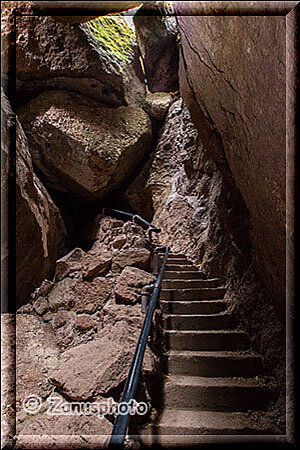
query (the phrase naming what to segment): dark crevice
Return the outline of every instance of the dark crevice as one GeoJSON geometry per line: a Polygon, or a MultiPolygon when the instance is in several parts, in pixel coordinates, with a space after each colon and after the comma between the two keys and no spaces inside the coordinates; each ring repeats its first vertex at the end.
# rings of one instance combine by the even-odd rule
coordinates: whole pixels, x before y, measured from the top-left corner
{"type": "Polygon", "coordinates": [[[154,214],[153,206],[150,205],[151,212],[149,214],[149,198],[145,199],[145,205],[148,205],[147,211],[143,212],[134,210],[124,195],[126,191],[153,158],[155,150],[163,123],[164,122],[152,119],[152,151],[147,152],[144,156],[142,160],[132,172],[124,181],[121,186],[112,192],[96,200],[88,200],[74,194],[63,192],[54,188],[49,184],[47,176],[34,164],[34,171],[38,177],[47,189],[51,198],[60,211],[67,230],[67,240],[66,245],[68,252],[77,246],[87,252],[92,246],[94,241],[82,239],[83,231],[88,225],[92,225],[97,217],[101,212],[103,207],[114,208],[141,215],[150,222],[154,214]]]}

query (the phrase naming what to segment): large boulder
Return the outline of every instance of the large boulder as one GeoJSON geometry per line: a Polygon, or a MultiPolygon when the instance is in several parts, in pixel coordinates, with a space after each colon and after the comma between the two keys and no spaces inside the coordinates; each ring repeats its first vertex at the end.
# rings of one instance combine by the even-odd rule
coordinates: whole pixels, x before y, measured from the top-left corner
{"type": "Polygon", "coordinates": [[[286,196],[286,82],[286,26],[284,17],[266,16],[253,17],[249,16],[197,16],[195,8],[196,2],[174,2],[181,37],[180,80],[180,90],[184,100],[188,107],[204,144],[224,173],[230,171],[250,213],[252,242],[255,254],[257,270],[268,291],[284,310],[286,262],[286,214],[285,210],[286,196]]]}
{"type": "Polygon", "coordinates": [[[34,162],[47,178],[51,185],[58,189],[78,195],[88,199],[95,199],[111,192],[122,184],[138,164],[151,145],[151,123],[147,114],[140,108],[136,106],[123,106],[113,109],[104,106],[97,102],[77,94],[72,94],[66,91],[45,91],[19,110],[19,116],[28,138],[32,155],[34,162]]]}
{"type": "Polygon", "coordinates": [[[62,354],[56,368],[50,375],[50,379],[52,383],[60,388],[63,393],[71,399],[79,401],[84,401],[95,398],[100,395],[106,397],[112,392],[116,391],[127,377],[138,339],[139,331],[141,326],[142,316],[140,315],[140,320],[132,325],[129,325],[126,320],[117,321],[114,325],[108,325],[99,332],[97,338],[92,341],[68,350],[62,354]]]}
{"type": "MultiPolygon", "coordinates": [[[[36,287],[40,285],[43,279],[47,277],[52,273],[56,259],[62,254],[65,248],[65,243],[66,232],[64,224],[59,211],[44,186],[34,173],[31,156],[28,147],[28,142],[18,118],[16,118],[16,301],[18,306],[27,301],[30,294],[36,287]]],[[[6,120],[5,112],[2,120],[6,120]]]]}
{"type": "Polygon", "coordinates": [[[145,103],[145,109],[152,118],[160,121],[164,120],[168,110],[170,106],[174,101],[174,97],[170,94],[166,92],[156,92],[154,93],[148,92],[146,96],[145,103]]]}
{"type": "Polygon", "coordinates": [[[173,11],[172,7],[163,5],[168,2],[151,2],[151,5],[146,4],[134,15],[133,20],[135,26],[139,48],[143,59],[144,68],[148,87],[151,92],[174,92],[178,90],[178,61],[179,57],[178,42],[178,30],[175,17],[171,15],[173,11]]]}
{"type": "Polygon", "coordinates": [[[109,105],[116,106],[142,102],[145,94],[145,88],[137,56],[137,46],[134,34],[123,17],[119,16],[100,17],[84,24],[75,24],[61,23],[49,16],[22,16],[17,18],[16,49],[16,58],[17,100],[19,105],[24,103],[43,91],[51,89],[66,89],[80,93],[109,105]]]}

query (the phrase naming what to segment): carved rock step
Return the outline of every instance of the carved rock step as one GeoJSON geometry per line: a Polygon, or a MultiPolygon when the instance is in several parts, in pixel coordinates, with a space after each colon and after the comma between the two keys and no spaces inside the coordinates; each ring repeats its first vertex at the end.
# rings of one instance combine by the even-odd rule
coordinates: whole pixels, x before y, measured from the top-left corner
{"type": "Polygon", "coordinates": [[[241,378],[229,378],[223,377],[212,378],[208,377],[186,376],[173,375],[168,378],[163,387],[164,408],[183,408],[187,406],[190,408],[196,408],[199,410],[222,411],[232,411],[237,410],[241,411],[252,410],[262,410],[267,409],[277,390],[277,383],[269,377],[241,378]]]}
{"type": "Polygon", "coordinates": [[[219,313],[223,311],[227,308],[227,303],[223,300],[214,300],[204,301],[206,300],[198,301],[194,300],[192,301],[160,301],[160,307],[164,313],[175,314],[215,314],[219,313]]]}
{"type": "Polygon", "coordinates": [[[252,377],[261,373],[262,367],[262,362],[260,356],[250,351],[237,351],[233,352],[227,351],[219,351],[215,352],[209,351],[193,351],[171,350],[165,354],[163,360],[164,372],[175,375],[178,374],[194,376],[219,377],[252,377]]]}
{"type": "Polygon", "coordinates": [[[189,261],[185,258],[181,257],[168,257],[167,262],[167,264],[185,265],[193,265],[193,263],[189,261]]]}
{"type": "Polygon", "coordinates": [[[279,430],[276,429],[267,413],[261,412],[245,413],[247,412],[228,412],[202,411],[186,409],[165,409],[162,413],[157,424],[149,426],[149,438],[146,434],[142,436],[144,444],[159,443],[167,445],[174,444],[179,445],[180,443],[184,445],[191,444],[204,443],[208,441],[204,435],[258,435],[279,434],[279,430]],[[181,434],[182,440],[179,439],[181,434]],[[150,434],[154,435],[152,438],[150,434]]]}
{"type": "Polygon", "coordinates": [[[162,289],[160,295],[160,300],[197,300],[222,299],[226,291],[225,288],[220,287],[216,288],[200,288],[192,289],[194,288],[188,289],[189,288],[183,289],[162,289]]]}
{"type": "Polygon", "coordinates": [[[204,273],[195,271],[196,270],[191,271],[187,270],[188,271],[169,271],[167,268],[164,273],[164,275],[163,280],[167,281],[171,279],[178,280],[184,280],[182,279],[189,280],[202,280],[207,279],[204,277],[206,277],[204,273]]]}
{"type": "Polygon", "coordinates": [[[201,314],[167,315],[163,317],[163,329],[184,330],[192,330],[225,329],[232,327],[231,315],[225,313],[223,314],[208,314],[210,315],[201,314]]]}
{"type": "Polygon", "coordinates": [[[166,263],[165,269],[167,272],[170,271],[177,271],[175,272],[182,271],[193,271],[197,272],[198,270],[195,266],[188,264],[173,264],[171,261],[169,264],[167,260],[167,265],[166,263]]]}
{"type": "Polygon", "coordinates": [[[214,351],[221,350],[225,351],[244,350],[249,348],[249,338],[248,334],[242,331],[232,330],[184,330],[180,331],[176,330],[164,330],[164,342],[167,349],[179,350],[214,351]]]}
{"type": "Polygon", "coordinates": [[[214,278],[214,279],[187,280],[175,279],[163,279],[162,284],[162,288],[165,289],[171,289],[200,288],[206,288],[210,287],[212,288],[221,287],[222,285],[222,280],[218,278],[214,278]]]}
{"type": "Polygon", "coordinates": [[[180,258],[187,259],[185,255],[183,254],[179,254],[171,253],[171,251],[168,255],[168,258],[180,258]]]}

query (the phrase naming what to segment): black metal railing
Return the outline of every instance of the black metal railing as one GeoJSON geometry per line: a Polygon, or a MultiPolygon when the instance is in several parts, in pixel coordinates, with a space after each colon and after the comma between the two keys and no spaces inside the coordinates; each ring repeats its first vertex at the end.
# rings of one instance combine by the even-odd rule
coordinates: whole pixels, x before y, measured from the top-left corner
{"type": "Polygon", "coordinates": [[[146,225],[150,228],[148,231],[149,240],[152,241],[152,234],[153,232],[157,232],[157,233],[161,232],[161,229],[153,225],[149,222],[144,219],[140,216],[136,214],[126,212],[116,209],[112,208],[108,208],[104,207],[106,208],[102,208],[102,214],[104,215],[106,211],[110,211],[129,218],[135,223],[138,221],[146,225]]]}
{"type": "MultiPolygon", "coordinates": [[[[164,256],[153,291],[138,342],[124,390],[121,403],[129,404],[134,398],[141,370],[144,355],[149,334],[153,316],[156,306],[160,291],[161,284],[169,251],[169,247],[157,247],[156,252],[164,250],[164,256]]],[[[109,445],[110,449],[122,447],[125,438],[126,432],[129,423],[130,413],[129,411],[124,415],[117,415],[112,432],[109,445]]]]}

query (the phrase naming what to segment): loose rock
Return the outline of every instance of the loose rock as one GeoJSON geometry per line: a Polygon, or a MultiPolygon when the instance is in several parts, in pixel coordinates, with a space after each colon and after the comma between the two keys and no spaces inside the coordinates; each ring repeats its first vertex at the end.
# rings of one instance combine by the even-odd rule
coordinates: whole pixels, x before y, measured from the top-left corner
{"type": "Polygon", "coordinates": [[[113,325],[108,325],[99,332],[97,339],[68,350],[62,354],[56,370],[51,373],[50,380],[57,386],[70,398],[78,401],[91,399],[97,395],[107,395],[112,389],[116,389],[127,377],[132,358],[134,353],[138,335],[134,329],[129,328],[125,321],[120,321],[113,325]]]}
{"type": "Polygon", "coordinates": [[[61,280],[69,275],[73,272],[77,271],[81,269],[83,260],[85,253],[81,248],[75,248],[70,252],[66,255],[60,259],[56,261],[55,277],[54,279],[56,282],[61,280]]]}
{"type": "Polygon", "coordinates": [[[113,257],[112,262],[112,272],[120,272],[126,266],[132,266],[137,267],[143,269],[149,269],[150,251],[144,248],[130,248],[126,250],[121,250],[113,257]]]}
{"type": "Polygon", "coordinates": [[[162,121],[165,117],[169,108],[175,99],[172,95],[166,92],[157,92],[153,93],[149,92],[146,97],[145,104],[145,109],[152,118],[162,121]]]}
{"type": "Polygon", "coordinates": [[[141,292],[144,285],[150,284],[155,282],[156,278],[155,276],[149,273],[137,268],[133,267],[125,267],[117,281],[116,285],[115,290],[116,301],[121,303],[130,304],[135,304],[140,298],[141,292]]]}

